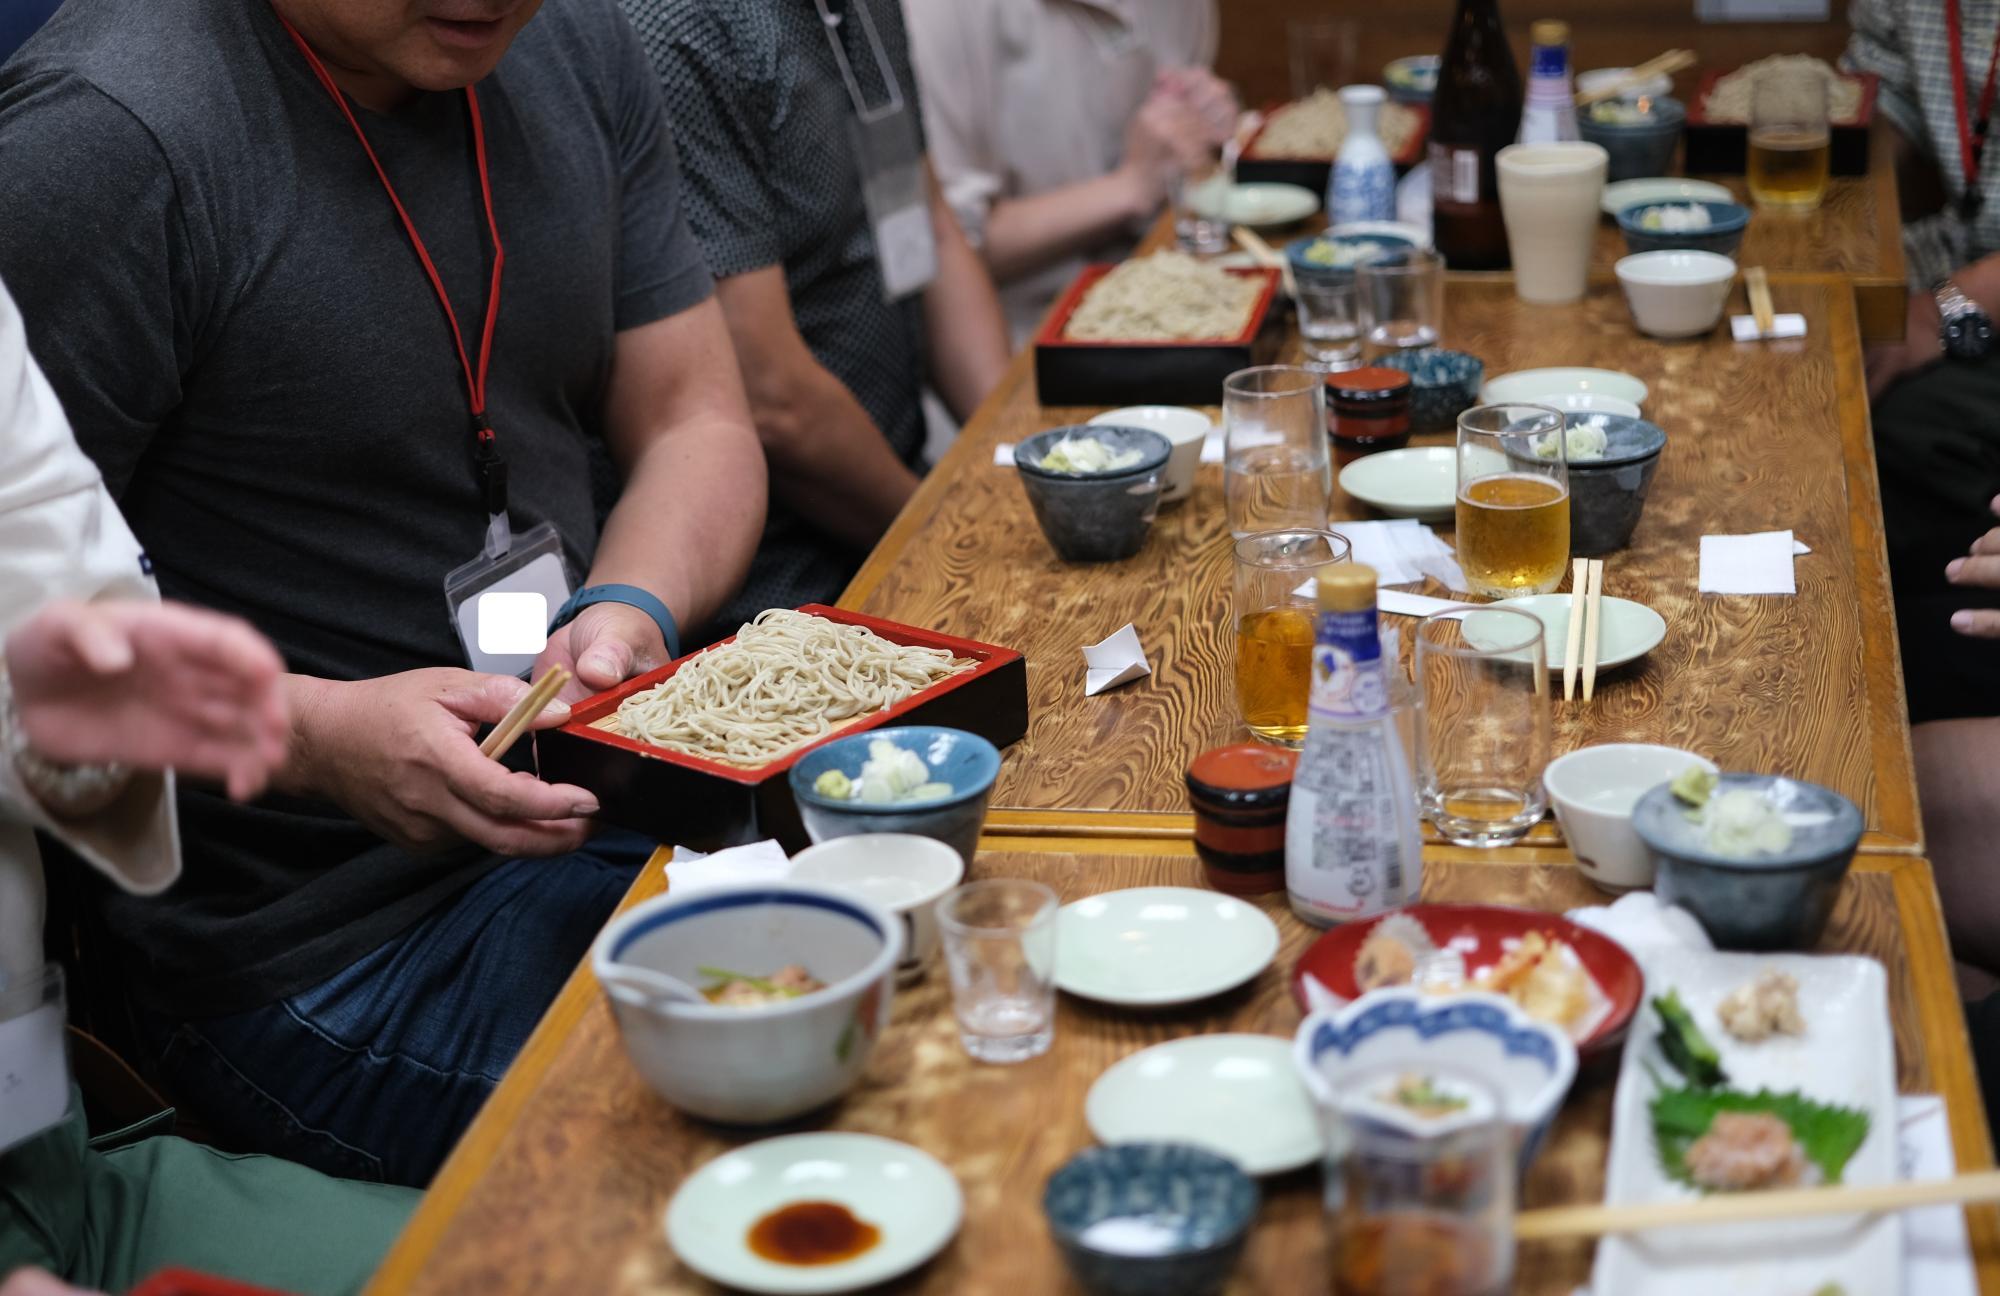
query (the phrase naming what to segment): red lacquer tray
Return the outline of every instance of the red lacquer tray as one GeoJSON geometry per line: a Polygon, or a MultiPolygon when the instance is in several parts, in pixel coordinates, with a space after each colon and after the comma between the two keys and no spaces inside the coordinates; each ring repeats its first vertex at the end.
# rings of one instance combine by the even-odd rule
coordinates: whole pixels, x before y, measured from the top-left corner
{"type": "Polygon", "coordinates": [[[1254,364],[1280,282],[1280,271],[1269,268],[1233,269],[1228,273],[1261,281],[1262,286],[1243,331],[1234,337],[1177,341],[1105,341],[1068,339],[1063,333],[1090,288],[1116,267],[1097,263],[1081,271],[1046,318],[1034,341],[1038,397],[1042,405],[1108,405],[1146,403],[1210,405],[1220,403],[1223,382],[1230,374],[1254,364]]]}

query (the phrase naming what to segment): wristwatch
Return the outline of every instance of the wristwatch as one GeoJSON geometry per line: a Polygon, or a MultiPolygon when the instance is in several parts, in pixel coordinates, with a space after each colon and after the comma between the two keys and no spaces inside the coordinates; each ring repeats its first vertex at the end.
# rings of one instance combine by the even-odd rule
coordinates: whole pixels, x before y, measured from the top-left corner
{"type": "Polygon", "coordinates": [[[1933,290],[1941,317],[1940,346],[1945,355],[1954,360],[1973,361],[1985,358],[1993,349],[1994,331],[1991,319],[1947,278],[1939,282],[1933,290]]]}

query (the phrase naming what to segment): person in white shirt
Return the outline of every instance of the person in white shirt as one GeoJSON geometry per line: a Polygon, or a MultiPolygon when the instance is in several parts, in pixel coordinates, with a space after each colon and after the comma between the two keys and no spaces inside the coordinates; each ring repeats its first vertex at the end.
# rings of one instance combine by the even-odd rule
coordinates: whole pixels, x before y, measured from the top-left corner
{"type": "Polygon", "coordinates": [[[207,611],[160,603],[141,551],[27,351],[19,312],[0,286],[0,1089],[0,1270],[5,1293],[62,1293],[87,1288],[123,1290],[168,1264],[299,1292],[343,1292],[359,1288],[401,1225],[417,1195],[405,1189],[341,1181],[268,1157],[234,1157],[172,1137],[143,1138],[103,1152],[89,1148],[81,1101],[68,1082],[61,1030],[60,973],[43,961],[44,884],[34,829],[48,833],[123,888],[146,895],[167,889],[181,871],[173,795],[174,771],[218,780],[239,800],[258,794],[285,756],[287,723],[278,652],[246,623],[207,611]]]}

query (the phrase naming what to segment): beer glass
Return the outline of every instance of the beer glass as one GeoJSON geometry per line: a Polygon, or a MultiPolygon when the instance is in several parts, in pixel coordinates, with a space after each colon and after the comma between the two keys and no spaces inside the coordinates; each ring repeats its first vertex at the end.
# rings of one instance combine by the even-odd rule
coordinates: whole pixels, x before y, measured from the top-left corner
{"type": "Polygon", "coordinates": [[[1239,371],[1225,380],[1224,397],[1226,515],[1232,536],[1239,539],[1259,531],[1326,528],[1332,479],[1330,449],[1325,413],[1325,375],[1299,367],[1263,366],[1239,371]]]}
{"type": "Polygon", "coordinates": [[[1438,345],[1442,336],[1445,261],[1441,255],[1430,249],[1411,249],[1377,256],[1355,266],[1355,275],[1360,319],[1366,355],[1373,359],[1408,350],[1438,345]]]}
{"type": "Polygon", "coordinates": [[[1552,708],[1543,622],[1526,611],[1499,605],[1457,608],[1425,618],[1417,627],[1415,656],[1417,685],[1421,696],[1419,794],[1424,812],[1445,839],[1457,845],[1488,847],[1516,843],[1541,819],[1547,804],[1542,778],[1551,750],[1552,708]]]}
{"type": "Polygon", "coordinates": [[[1553,592],[1562,581],[1570,553],[1570,507],[1564,415],[1551,407],[1529,404],[1477,406],[1458,418],[1457,459],[1456,538],[1459,561],[1472,592],[1494,598],[1553,592]]]}
{"type": "Polygon", "coordinates": [[[1315,641],[1316,605],[1312,579],[1319,567],[1350,560],[1350,543],[1336,532],[1318,528],[1254,533],[1235,542],[1234,612],[1236,627],[1236,689],[1243,720],[1257,738],[1295,748],[1301,746],[1306,733],[1312,650],[1315,641]]]}
{"type": "Polygon", "coordinates": [[[1748,188],[1758,207],[1797,211],[1813,210],[1822,202],[1828,182],[1830,164],[1829,93],[1827,77],[1817,69],[1779,68],[1763,73],[1753,82],[1751,122],[1748,137],[1748,188]]]}

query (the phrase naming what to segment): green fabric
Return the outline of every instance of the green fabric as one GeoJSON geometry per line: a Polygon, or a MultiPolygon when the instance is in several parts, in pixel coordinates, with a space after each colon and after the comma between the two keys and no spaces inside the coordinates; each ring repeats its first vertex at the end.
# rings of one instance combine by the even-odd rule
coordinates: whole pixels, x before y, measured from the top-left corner
{"type": "Polygon", "coordinates": [[[66,1121],[0,1157],[0,1276],[25,1263],[39,1265],[79,1285],[118,1294],[170,1264],[306,1296],[331,1296],[357,1291],[372,1273],[420,1197],[411,1189],[338,1180],[272,1157],[230,1155],[174,1137],[150,1137],[102,1154],[89,1148],[81,1105],[74,1101],[66,1121]]]}

